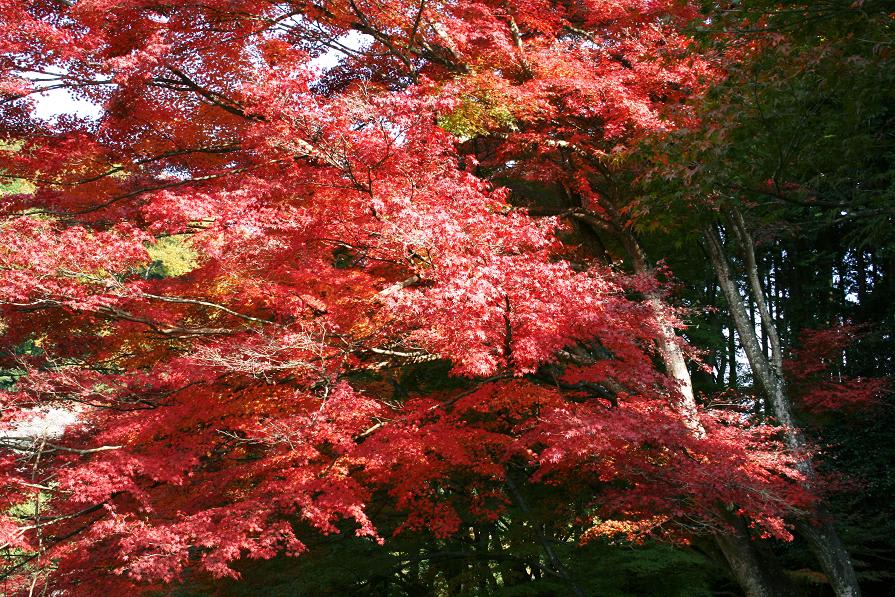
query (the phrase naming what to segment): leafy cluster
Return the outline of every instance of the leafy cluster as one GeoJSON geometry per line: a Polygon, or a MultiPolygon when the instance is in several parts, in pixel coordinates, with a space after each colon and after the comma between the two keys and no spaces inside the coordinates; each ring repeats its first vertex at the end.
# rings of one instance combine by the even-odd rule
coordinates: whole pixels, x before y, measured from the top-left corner
{"type": "MultiPolygon", "coordinates": [[[[660,257],[694,289],[703,267],[679,268],[668,229],[698,230],[719,211],[750,210],[735,230],[745,255],[733,264],[758,270],[776,291],[779,324],[805,406],[836,410],[859,390],[882,401],[887,371],[828,366],[853,345],[794,346],[804,328],[854,341],[840,304],[829,304],[822,327],[782,299],[782,258],[801,248],[786,227],[792,207],[818,237],[844,220],[854,223],[825,271],[819,254],[806,266],[857,285],[860,305],[893,281],[891,270],[869,280],[840,263],[878,242],[874,265],[887,258],[890,176],[870,154],[890,118],[875,59],[863,58],[858,99],[847,97],[838,74],[853,48],[827,47],[818,33],[716,48],[704,25],[722,20],[678,1],[528,2],[181,0],[42,2],[0,0],[0,173],[11,182],[0,199],[0,368],[0,564],[10,593],[285,594],[701,594],[729,582],[710,560],[736,566],[724,540],[791,542],[798,524],[819,524],[826,477],[813,474],[809,446],[779,411],[775,421],[759,388],[737,383],[738,349],[719,298],[686,296],[660,257]],[[63,90],[98,106],[99,117],[36,118],[33,98],[50,90],[63,90]],[[834,165],[821,140],[792,132],[806,95],[817,102],[815,133],[856,153],[857,172],[834,165]],[[698,306],[711,305],[709,343],[700,342],[698,306]],[[802,66],[795,77],[764,66],[788,61],[802,66]],[[745,238],[756,230],[760,267],[745,238]],[[740,159],[747,145],[762,159],[740,159]],[[589,574],[596,562],[614,574],[589,574]],[[793,161],[807,150],[817,162],[793,161]]],[[[730,12],[768,33],[786,19],[738,15],[730,12]]],[[[867,31],[888,35],[890,25],[875,18],[867,31]]]]}

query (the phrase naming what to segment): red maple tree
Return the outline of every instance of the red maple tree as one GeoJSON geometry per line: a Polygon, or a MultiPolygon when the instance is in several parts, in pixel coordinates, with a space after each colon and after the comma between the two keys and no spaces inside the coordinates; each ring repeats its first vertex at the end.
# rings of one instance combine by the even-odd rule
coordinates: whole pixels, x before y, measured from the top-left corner
{"type": "Polygon", "coordinates": [[[39,582],[74,591],[151,587],[175,581],[187,566],[230,577],[234,560],[303,552],[298,521],[330,534],[350,519],[357,535],[383,542],[366,508],[374,492],[385,492],[406,515],[405,527],[445,536],[458,530],[458,500],[487,518],[500,510],[510,465],[568,492],[590,493],[602,519],[590,534],[685,538],[692,533],[726,529],[730,504],[765,534],[788,538],[784,516],[811,500],[774,427],[751,426],[738,414],[699,410],[695,424],[681,413],[678,380],[664,372],[659,340],[678,318],[661,300],[662,287],[646,269],[633,276],[561,240],[571,227],[567,218],[543,217],[509,203],[509,191],[487,178],[556,184],[582,200],[573,215],[624,227],[592,180],[639,135],[673,128],[690,117],[680,100],[700,90],[711,71],[679,29],[697,13],[679,2],[421,2],[205,0],[34,2],[0,1],[3,176],[30,181],[33,191],[3,197],[0,230],[0,308],[6,367],[16,380],[2,395],[2,510],[36,499],[34,516],[1,518],[8,581],[25,588],[39,582]],[[403,396],[385,381],[404,367],[445,359],[463,382],[445,390],[403,396]],[[64,89],[103,108],[98,119],[67,115],[41,122],[31,113],[36,92],[64,89]],[[176,275],[161,270],[151,256],[167,242],[195,261],[176,275]],[[52,408],[77,417],[55,436],[29,433],[52,408]],[[437,483],[460,473],[472,481],[448,500],[437,483]],[[46,579],[39,564],[52,561],[57,569],[46,579]]]}

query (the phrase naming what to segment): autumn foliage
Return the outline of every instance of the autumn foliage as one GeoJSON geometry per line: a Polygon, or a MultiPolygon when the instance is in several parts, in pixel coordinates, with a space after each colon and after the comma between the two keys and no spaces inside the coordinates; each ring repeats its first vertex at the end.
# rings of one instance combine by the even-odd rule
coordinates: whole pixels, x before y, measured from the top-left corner
{"type": "Polygon", "coordinates": [[[816,412],[831,411],[845,411],[870,408],[885,391],[890,383],[886,378],[874,377],[870,378],[850,376],[842,373],[843,365],[842,358],[843,350],[867,332],[859,326],[848,324],[820,330],[807,330],[802,334],[801,347],[793,351],[792,357],[785,362],[797,396],[807,410],[816,412]]]}
{"type": "MultiPolygon", "coordinates": [[[[695,118],[685,101],[720,74],[681,31],[698,13],[681,2],[501,2],[233,1],[0,1],[0,91],[3,97],[1,173],[29,181],[34,187],[2,198],[0,232],[0,308],[4,367],[16,375],[2,395],[0,512],[37,498],[39,512],[29,518],[0,515],[0,534],[11,593],[38,583],[82,595],[159,588],[179,580],[186,569],[217,577],[235,576],[234,561],[304,553],[308,534],[350,533],[386,544],[370,505],[386,503],[405,519],[397,532],[424,531],[445,538],[460,531],[462,518],[496,518],[513,499],[507,479],[551,486],[582,508],[569,517],[594,521],[584,537],[685,541],[730,529],[731,515],[744,517],[759,536],[791,539],[788,515],[810,509],[814,497],[774,421],[753,421],[739,410],[699,408],[695,424],[681,413],[678,381],[667,374],[657,342],[667,324],[681,328],[680,313],[667,304],[664,284],[647,269],[631,273],[573,241],[576,220],[592,219],[624,230],[637,220],[637,205],[609,204],[592,181],[645,135],[674,130],[695,118]],[[69,115],[42,122],[31,115],[33,91],[61,87],[103,108],[98,118],[69,115]],[[57,434],[34,439],[27,431],[60,410],[74,415],[57,434]],[[537,197],[547,188],[581,198],[574,217],[537,197]],[[172,273],[162,251],[173,247],[184,263],[172,273]],[[528,190],[511,202],[510,179],[528,190]],[[419,375],[440,378],[441,383],[409,383],[419,375]]],[[[836,407],[840,397],[825,383],[804,394],[810,408],[836,407]]],[[[820,370],[802,368],[793,373],[807,379],[820,370]]]]}

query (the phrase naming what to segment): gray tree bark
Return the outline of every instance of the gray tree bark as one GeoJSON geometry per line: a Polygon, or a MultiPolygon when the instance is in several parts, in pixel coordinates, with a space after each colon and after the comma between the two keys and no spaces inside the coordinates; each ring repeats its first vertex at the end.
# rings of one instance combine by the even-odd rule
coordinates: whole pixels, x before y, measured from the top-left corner
{"type": "MultiPolygon", "coordinates": [[[[783,369],[783,356],[776,326],[770,315],[765,294],[760,283],[753,244],[740,213],[734,208],[731,215],[731,229],[742,248],[749,293],[757,308],[764,333],[769,342],[770,356],[765,354],[755,328],[751,322],[725,253],[722,241],[714,225],[704,229],[704,237],[708,254],[725,298],[755,380],[768,399],[779,423],[785,427],[785,440],[788,448],[802,455],[797,466],[810,482],[816,477],[813,464],[807,454],[805,437],[796,424],[790,399],[787,394],[783,369]]],[[[806,541],[828,578],[837,597],[859,597],[861,592],[851,560],[832,524],[824,512],[816,512],[819,524],[808,521],[800,521],[797,530],[806,541]]]]}
{"type": "MultiPolygon", "coordinates": [[[[672,405],[692,433],[699,438],[705,437],[706,433],[698,418],[698,411],[691,377],[675,331],[665,314],[659,295],[647,296],[647,302],[659,326],[657,345],[667,373],[677,382],[679,393],[672,397],[672,405]]],[[[781,588],[782,578],[775,579],[768,569],[750,537],[744,524],[741,528],[734,527],[735,532],[727,534],[715,533],[712,538],[724,555],[734,578],[748,597],[781,597],[786,594],[781,588]]],[[[596,231],[608,228],[621,242],[630,260],[635,273],[650,273],[650,267],[645,253],[634,235],[620,223],[625,220],[610,201],[600,203],[610,215],[609,219],[602,219],[588,213],[576,212],[573,217],[589,224],[596,231]]],[[[730,364],[735,368],[735,361],[730,364]]]]}
{"type": "MultiPolygon", "coordinates": [[[[748,597],[781,597],[786,595],[785,584],[781,574],[772,573],[749,536],[748,530],[739,517],[732,517],[733,533],[714,533],[713,539],[723,554],[737,583],[748,597]]],[[[698,418],[698,411],[691,378],[684,355],[673,327],[667,318],[660,298],[656,295],[647,297],[648,304],[659,326],[659,337],[657,343],[667,373],[677,382],[678,394],[672,397],[672,405],[692,434],[698,438],[705,438],[706,432],[698,418]]],[[[623,243],[631,259],[635,273],[648,273],[649,269],[645,254],[636,239],[625,231],[623,235],[623,243]]]]}
{"type": "Polygon", "coordinates": [[[754,543],[750,541],[747,528],[742,519],[735,517],[731,522],[735,530],[734,535],[716,535],[715,540],[725,557],[740,586],[748,597],[780,597],[790,594],[782,570],[770,564],[759,552],[754,543]]]}

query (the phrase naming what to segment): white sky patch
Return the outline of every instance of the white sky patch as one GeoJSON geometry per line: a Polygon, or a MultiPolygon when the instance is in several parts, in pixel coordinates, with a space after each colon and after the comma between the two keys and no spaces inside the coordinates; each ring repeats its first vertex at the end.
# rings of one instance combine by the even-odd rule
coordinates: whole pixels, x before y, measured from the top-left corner
{"type": "Polygon", "coordinates": [[[102,115],[103,108],[99,105],[88,100],[75,97],[68,89],[53,89],[32,95],[35,102],[35,107],[33,111],[34,116],[43,120],[52,120],[64,115],[72,115],[84,118],[97,119],[102,115]]]}
{"type": "Polygon", "coordinates": [[[32,114],[36,117],[43,120],[53,120],[64,115],[68,115],[97,120],[102,114],[103,110],[101,106],[91,101],[76,96],[71,90],[59,86],[63,84],[65,80],[66,70],[58,67],[50,67],[44,72],[36,72],[26,71],[18,74],[26,80],[30,81],[36,91],[28,96],[34,103],[32,114]]]}
{"type": "Polygon", "coordinates": [[[310,61],[310,65],[314,68],[319,69],[322,73],[336,66],[342,60],[349,55],[348,52],[358,52],[372,43],[373,37],[353,30],[335,39],[335,43],[346,50],[331,49],[310,61]]]}

